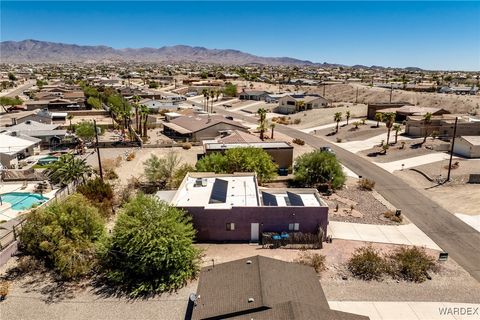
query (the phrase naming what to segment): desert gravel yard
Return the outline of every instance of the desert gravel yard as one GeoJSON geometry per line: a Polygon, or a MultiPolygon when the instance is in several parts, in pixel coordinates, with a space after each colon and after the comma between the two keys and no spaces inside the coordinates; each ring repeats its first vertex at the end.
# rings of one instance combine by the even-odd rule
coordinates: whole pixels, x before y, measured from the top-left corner
{"type": "Polygon", "coordinates": [[[432,145],[427,143],[423,147],[419,144],[423,139],[417,139],[415,140],[408,140],[404,141],[405,145],[402,149],[402,144],[399,140],[396,145],[391,145],[386,154],[384,154],[382,148],[378,146],[374,147],[370,149],[361,151],[357,153],[364,156],[372,161],[380,163],[385,163],[430,154],[439,153],[428,147],[432,145]]]}

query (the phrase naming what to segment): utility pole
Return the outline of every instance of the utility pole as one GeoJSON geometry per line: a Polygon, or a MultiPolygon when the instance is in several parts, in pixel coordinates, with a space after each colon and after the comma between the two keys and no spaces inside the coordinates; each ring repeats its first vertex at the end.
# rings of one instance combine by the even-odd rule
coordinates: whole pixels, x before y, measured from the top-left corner
{"type": "Polygon", "coordinates": [[[390,97],[390,104],[392,101],[393,88],[393,84],[391,84],[390,97]]]}
{"type": "Polygon", "coordinates": [[[326,84],[323,84],[323,98],[325,98],[325,90],[326,84]]]}
{"type": "Polygon", "coordinates": [[[98,159],[99,169],[100,176],[102,181],[103,181],[103,172],[102,168],[101,159],[99,148],[98,135],[97,129],[96,122],[97,121],[93,120],[95,133],[96,143],[96,150],[98,159]]]}
{"type": "Polygon", "coordinates": [[[356,104],[358,103],[358,90],[359,90],[357,86],[356,91],[355,105],[356,104]]]}
{"type": "Polygon", "coordinates": [[[455,120],[454,130],[453,135],[451,147],[450,152],[450,157],[449,162],[448,173],[446,181],[450,181],[450,177],[452,162],[454,147],[455,142],[457,125],[458,117],[456,117],[455,120]]]}

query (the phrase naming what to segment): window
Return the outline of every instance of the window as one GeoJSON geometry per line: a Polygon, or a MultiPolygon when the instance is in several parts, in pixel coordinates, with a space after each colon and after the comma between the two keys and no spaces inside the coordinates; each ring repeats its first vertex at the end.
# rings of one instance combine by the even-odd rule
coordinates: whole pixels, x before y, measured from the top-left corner
{"type": "Polygon", "coordinates": [[[290,223],[289,226],[289,231],[298,231],[299,229],[299,223],[290,223]]]}
{"type": "Polygon", "coordinates": [[[234,231],[235,229],[235,223],[227,223],[226,226],[226,230],[229,231],[234,231]]]}

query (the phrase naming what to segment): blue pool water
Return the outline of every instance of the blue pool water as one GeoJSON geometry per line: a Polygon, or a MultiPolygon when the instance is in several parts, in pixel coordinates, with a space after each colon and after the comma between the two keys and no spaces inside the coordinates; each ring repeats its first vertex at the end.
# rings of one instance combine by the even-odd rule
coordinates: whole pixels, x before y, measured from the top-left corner
{"type": "Polygon", "coordinates": [[[32,193],[12,192],[11,193],[7,193],[0,195],[3,202],[7,202],[11,204],[11,208],[14,210],[25,210],[31,208],[33,204],[40,204],[49,199],[39,194],[32,193]]]}
{"type": "Polygon", "coordinates": [[[37,161],[38,164],[42,165],[49,164],[53,162],[58,161],[58,157],[52,156],[49,156],[42,158],[37,161]]]}

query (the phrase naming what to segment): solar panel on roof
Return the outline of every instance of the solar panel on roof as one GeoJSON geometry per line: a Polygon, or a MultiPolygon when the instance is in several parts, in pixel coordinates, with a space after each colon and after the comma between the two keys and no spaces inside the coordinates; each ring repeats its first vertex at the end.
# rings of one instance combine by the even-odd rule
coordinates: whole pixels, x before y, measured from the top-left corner
{"type": "Polygon", "coordinates": [[[272,195],[273,194],[267,193],[262,191],[262,195],[263,203],[265,206],[278,206],[278,205],[277,201],[276,196],[272,195]]]}
{"type": "Polygon", "coordinates": [[[300,195],[290,192],[287,191],[287,195],[290,201],[290,204],[293,206],[304,206],[304,203],[300,195]]]}
{"type": "Polygon", "coordinates": [[[212,188],[212,191],[210,197],[209,204],[216,203],[226,203],[227,194],[228,186],[228,181],[216,178],[212,188]]]}

